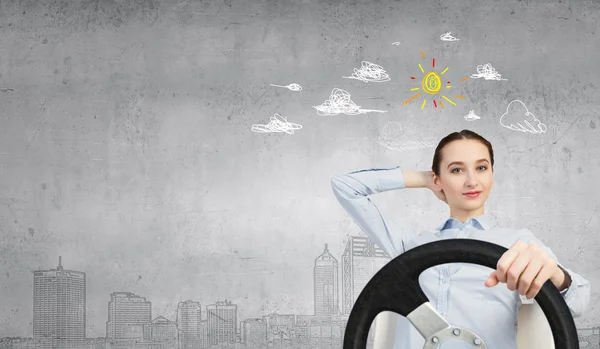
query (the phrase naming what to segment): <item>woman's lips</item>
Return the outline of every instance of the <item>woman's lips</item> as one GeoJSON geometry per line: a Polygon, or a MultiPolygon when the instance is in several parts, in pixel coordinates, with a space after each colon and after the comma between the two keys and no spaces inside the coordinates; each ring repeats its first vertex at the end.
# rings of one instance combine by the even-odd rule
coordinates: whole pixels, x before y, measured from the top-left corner
{"type": "Polygon", "coordinates": [[[474,198],[478,197],[481,193],[479,190],[479,192],[469,193],[462,194],[468,197],[469,198],[474,198]]]}

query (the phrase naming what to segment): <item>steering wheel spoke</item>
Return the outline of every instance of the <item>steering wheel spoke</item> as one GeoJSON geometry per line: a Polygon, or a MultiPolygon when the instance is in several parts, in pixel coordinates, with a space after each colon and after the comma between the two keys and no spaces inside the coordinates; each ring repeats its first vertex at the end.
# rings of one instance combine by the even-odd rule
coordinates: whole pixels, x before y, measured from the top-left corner
{"type": "Polygon", "coordinates": [[[459,339],[471,344],[472,348],[484,349],[488,349],[482,338],[471,330],[451,325],[437,312],[430,302],[425,302],[405,317],[409,320],[409,321],[425,339],[425,343],[422,349],[435,349],[441,344],[451,339],[459,339]]]}

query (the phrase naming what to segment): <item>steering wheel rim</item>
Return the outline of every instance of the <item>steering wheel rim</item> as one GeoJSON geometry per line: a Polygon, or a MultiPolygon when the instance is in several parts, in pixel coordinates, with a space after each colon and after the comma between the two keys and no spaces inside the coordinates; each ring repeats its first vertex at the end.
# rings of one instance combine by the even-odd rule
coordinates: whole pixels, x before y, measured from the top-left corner
{"type": "MultiPolygon", "coordinates": [[[[383,311],[390,311],[411,319],[417,309],[422,310],[429,304],[429,300],[421,288],[418,279],[422,272],[431,267],[448,263],[468,263],[480,265],[495,269],[498,261],[508,248],[489,242],[471,239],[449,239],[427,243],[411,249],[391,260],[373,276],[359,295],[352,309],[346,326],[343,345],[343,349],[365,349],[370,328],[376,316],[383,311]]],[[[564,299],[556,287],[548,279],[535,297],[535,299],[547,318],[554,338],[555,349],[579,349],[577,330],[571,313],[564,299]]],[[[434,308],[430,307],[429,312],[438,315],[434,308]]]]}

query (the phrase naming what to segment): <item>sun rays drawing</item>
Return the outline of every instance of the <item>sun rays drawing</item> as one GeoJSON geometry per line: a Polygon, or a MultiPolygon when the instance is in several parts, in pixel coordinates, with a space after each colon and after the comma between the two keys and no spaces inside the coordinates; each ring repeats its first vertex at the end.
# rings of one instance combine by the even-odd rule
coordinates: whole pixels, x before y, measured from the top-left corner
{"type": "MultiPolygon", "coordinates": [[[[431,97],[432,105],[436,108],[439,106],[444,109],[444,101],[456,106],[456,102],[450,98],[467,99],[461,95],[455,95],[452,97],[445,96],[445,91],[449,91],[452,87],[451,82],[447,80],[445,84],[442,82],[444,81],[443,76],[450,68],[446,67],[438,73],[436,70],[436,65],[435,58],[431,58],[431,69],[426,70],[420,62],[418,65],[423,76],[421,79],[411,75],[411,80],[418,81],[420,79],[420,86],[418,87],[411,88],[411,91],[416,91],[416,94],[415,94],[401,104],[405,105],[422,96],[424,97],[421,105],[421,109],[424,109],[429,97],[431,97]]],[[[422,59],[426,59],[424,51],[421,51],[422,59]]],[[[469,79],[466,77],[460,81],[463,82],[469,79]]]]}

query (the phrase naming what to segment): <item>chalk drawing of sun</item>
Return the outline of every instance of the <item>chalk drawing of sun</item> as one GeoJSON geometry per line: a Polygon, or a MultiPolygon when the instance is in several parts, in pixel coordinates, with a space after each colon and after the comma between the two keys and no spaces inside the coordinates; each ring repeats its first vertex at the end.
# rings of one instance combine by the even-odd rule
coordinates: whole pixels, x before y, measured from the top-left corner
{"type": "MultiPolygon", "coordinates": [[[[418,65],[423,75],[422,79],[420,81],[420,87],[411,88],[411,91],[420,91],[401,104],[405,105],[419,97],[423,94],[423,101],[420,109],[424,109],[428,98],[431,97],[433,106],[436,108],[439,106],[444,109],[443,99],[444,100],[453,105],[457,105],[454,101],[445,95],[443,92],[452,88],[449,80],[444,85],[442,77],[449,70],[448,66],[439,73],[435,71],[435,58],[432,58],[431,63],[431,71],[426,71],[420,63],[418,65]]],[[[460,99],[466,99],[463,95],[456,95],[453,97],[460,99]]],[[[424,51],[421,51],[422,57],[426,58],[424,51]]],[[[417,80],[416,76],[412,76],[411,80],[417,80]]],[[[469,79],[465,77],[461,81],[465,81],[469,79]]]]}

